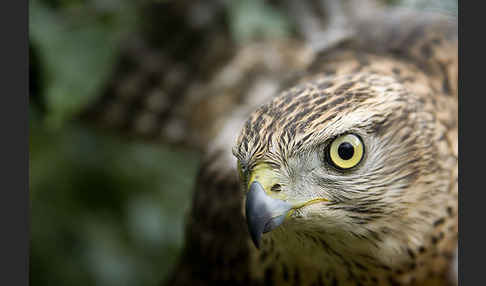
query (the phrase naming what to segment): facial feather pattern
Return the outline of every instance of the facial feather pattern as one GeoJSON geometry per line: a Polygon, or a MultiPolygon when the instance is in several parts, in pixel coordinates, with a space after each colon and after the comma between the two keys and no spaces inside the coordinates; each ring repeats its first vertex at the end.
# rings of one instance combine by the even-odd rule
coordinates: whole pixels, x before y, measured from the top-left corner
{"type": "MultiPolygon", "coordinates": [[[[355,64],[344,61],[340,62],[341,70],[330,76],[323,74],[308,78],[303,83],[280,94],[251,115],[242,131],[234,150],[243,171],[242,180],[244,190],[253,167],[263,163],[271,166],[279,183],[278,193],[294,199],[309,200],[323,197],[329,201],[310,205],[296,210],[281,226],[263,237],[263,250],[273,263],[315,269],[315,277],[309,279],[318,279],[327,272],[333,272],[328,278],[344,281],[358,279],[410,283],[431,274],[423,271],[413,271],[427,259],[417,259],[418,254],[426,247],[432,252],[441,251],[450,257],[451,246],[436,246],[439,237],[444,238],[444,231],[436,232],[456,206],[456,197],[451,180],[451,170],[443,163],[455,161],[449,150],[440,146],[444,140],[444,131],[439,121],[430,110],[433,103],[427,92],[415,93],[392,72],[383,68],[389,60],[370,56],[373,62],[354,73],[345,72],[355,64]],[[339,170],[329,163],[326,150],[333,139],[344,134],[356,134],[361,138],[365,148],[364,157],[358,165],[348,170],[339,170]],[[391,271],[402,275],[389,277],[391,271]]],[[[434,267],[443,268],[445,263],[436,262],[434,267]]],[[[455,222],[451,220],[447,227],[454,229],[455,222]]],[[[415,76],[420,79],[420,71],[415,76]]]]}

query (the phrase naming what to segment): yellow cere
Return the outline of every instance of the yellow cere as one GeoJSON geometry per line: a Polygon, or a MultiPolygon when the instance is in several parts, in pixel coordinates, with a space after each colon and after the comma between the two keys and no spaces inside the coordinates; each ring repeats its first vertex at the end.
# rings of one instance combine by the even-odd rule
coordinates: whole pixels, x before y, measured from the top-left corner
{"type": "Polygon", "coordinates": [[[278,199],[286,201],[292,205],[292,209],[288,212],[287,217],[291,215],[295,210],[312,204],[322,202],[326,202],[330,200],[322,198],[318,198],[306,201],[294,200],[288,196],[285,192],[274,192],[270,190],[272,186],[279,183],[277,174],[275,170],[271,168],[268,164],[264,163],[260,163],[254,167],[251,173],[250,178],[248,182],[248,189],[254,181],[258,181],[261,184],[267,195],[275,199],[278,199]]]}
{"type": "Polygon", "coordinates": [[[271,194],[272,197],[280,199],[286,199],[285,195],[281,193],[276,193],[271,191],[271,187],[275,184],[279,183],[278,178],[276,175],[276,171],[272,169],[269,165],[264,163],[260,163],[254,167],[251,173],[250,178],[248,182],[248,188],[250,187],[252,182],[256,180],[261,184],[267,194],[271,194]]]}
{"type": "Polygon", "coordinates": [[[275,171],[265,163],[260,163],[253,168],[250,178],[248,186],[249,187],[254,180],[256,180],[263,186],[266,191],[270,189],[272,185],[278,183],[278,182],[275,175],[275,171]]]}
{"type": "Polygon", "coordinates": [[[344,169],[348,169],[353,167],[357,165],[361,160],[363,156],[364,152],[364,147],[362,142],[360,138],[353,134],[346,134],[335,139],[331,144],[329,153],[331,161],[339,168],[344,169]],[[349,143],[352,147],[352,155],[348,158],[344,158],[340,155],[339,149],[342,144],[349,146],[349,145],[345,143],[349,143]]]}

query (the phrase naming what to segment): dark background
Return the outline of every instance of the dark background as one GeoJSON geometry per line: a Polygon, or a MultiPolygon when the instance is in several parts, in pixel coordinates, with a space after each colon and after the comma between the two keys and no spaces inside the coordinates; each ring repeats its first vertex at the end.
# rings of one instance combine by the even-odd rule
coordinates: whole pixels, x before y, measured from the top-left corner
{"type": "MultiPolygon", "coordinates": [[[[191,202],[192,189],[200,158],[197,152],[177,146],[131,140],[87,127],[78,121],[76,115],[91,102],[100,96],[113,69],[119,59],[122,40],[127,34],[147,31],[146,7],[170,4],[176,0],[157,1],[75,0],[31,0],[29,4],[30,75],[29,136],[29,176],[31,237],[30,246],[30,285],[157,285],[171,270],[183,244],[184,219],[191,202]]],[[[293,29],[291,22],[267,3],[258,0],[232,1],[227,6],[229,16],[227,24],[235,42],[243,43],[255,36],[254,31],[259,30],[259,36],[291,36],[293,29]]],[[[391,5],[411,6],[457,14],[457,0],[396,0],[387,2],[391,5]]],[[[157,35],[157,27],[151,27],[151,36],[164,43],[164,35],[157,35]]]]}

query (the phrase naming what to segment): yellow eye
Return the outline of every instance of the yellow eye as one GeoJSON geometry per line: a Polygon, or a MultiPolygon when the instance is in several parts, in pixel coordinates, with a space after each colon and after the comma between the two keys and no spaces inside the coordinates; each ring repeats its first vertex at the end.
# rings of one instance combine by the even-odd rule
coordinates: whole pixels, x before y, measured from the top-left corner
{"type": "Polygon", "coordinates": [[[329,151],[329,157],[332,164],[341,169],[348,169],[353,167],[360,163],[364,153],[364,146],[361,140],[357,135],[351,134],[347,134],[339,137],[334,140],[331,144],[329,151]]]}

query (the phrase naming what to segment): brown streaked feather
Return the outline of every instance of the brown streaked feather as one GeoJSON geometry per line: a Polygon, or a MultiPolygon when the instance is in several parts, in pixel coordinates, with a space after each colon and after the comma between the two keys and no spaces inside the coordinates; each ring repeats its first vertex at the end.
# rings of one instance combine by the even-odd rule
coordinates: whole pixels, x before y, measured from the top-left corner
{"type": "MultiPolygon", "coordinates": [[[[221,120],[222,131],[210,145],[207,164],[202,167],[187,230],[187,242],[184,255],[169,285],[206,285],[223,282],[235,285],[280,285],[296,283],[300,285],[338,283],[332,272],[318,274],[315,280],[296,266],[278,262],[281,253],[275,252],[273,246],[259,253],[252,246],[244,224],[243,194],[238,190],[235,167],[236,162],[229,154],[231,141],[236,139],[235,127],[242,128],[243,132],[234,151],[238,158],[249,164],[259,156],[267,155],[270,142],[280,144],[282,149],[297,152],[293,147],[305,145],[294,138],[299,138],[302,142],[314,140],[307,132],[333,120],[353,106],[371,104],[379,89],[393,92],[400,98],[401,93],[413,94],[398,105],[410,106],[410,114],[413,114],[413,106],[419,106],[424,121],[417,121],[418,126],[407,128],[405,117],[391,111],[380,118],[377,113],[376,122],[395,119],[393,123],[378,125],[372,132],[390,133],[393,129],[400,140],[413,140],[413,129],[430,132],[429,142],[433,142],[437,156],[427,160],[437,160],[433,169],[422,169],[418,174],[411,173],[407,178],[411,185],[418,180],[427,185],[426,178],[432,178],[436,171],[452,198],[449,204],[435,207],[443,209],[443,216],[434,218],[430,225],[435,229],[427,239],[427,244],[403,250],[408,262],[402,268],[394,269],[385,265],[378,265],[378,270],[366,263],[367,257],[362,260],[345,257],[324,241],[315,241],[350,268],[351,281],[358,281],[364,285],[454,285],[455,281],[448,276],[457,240],[457,41],[455,26],[441,18],[409,23],[406,19],[423,18],[412,13],[405,17],[377,17],[372,21],[364,20],[359,37],[324,52],[313,60],[313,64],[305,71],[297,74],[296,79],[286,83],[287,88],[272,100],[271,93],[265,95],[261,102],[266,102],[245,122],[245,117],[255,106],[251,104],[242,105],[233,116],[221,120]],[[366,33],[381,23],[384,27],[374,36],[366,33]],[[205,266],[204,271],[197,272],[201,265],[205,266]],[[374,268],[375,274],[369,272],[374,268]]],[[[370,233],[370,237],[377,239],[388,232],[385,226],[380,233],[370,233]]],[[[429,222],[431,213],[423,211],[423,218],[429,222]]],[[[256,96],[250,90],[245,95],[249,98],[256,96]]],[[[424,194],[424,199],[430,200],[433,196],[424,194]]]]}

